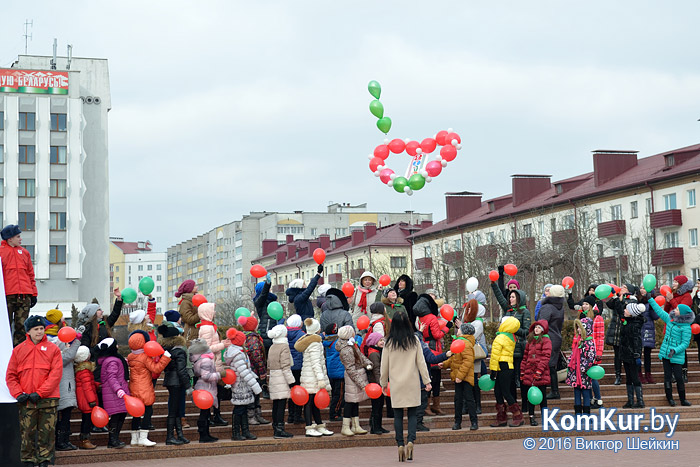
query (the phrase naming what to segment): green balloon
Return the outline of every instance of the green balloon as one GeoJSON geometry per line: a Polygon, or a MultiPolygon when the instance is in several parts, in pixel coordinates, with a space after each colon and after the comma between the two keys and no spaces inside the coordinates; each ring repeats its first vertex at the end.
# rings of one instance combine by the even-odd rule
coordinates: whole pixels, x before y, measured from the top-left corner
{"type": "Polygon", "coordinates": [[[137,291],[132,288],[125,288],[122,292],[121,294],[123,302],[127,304],[133,303],[136,300],[137,296],[137,291]]]}
{"type": "Polygon", "coordinates": [[[604,368],[598,365],[597,365],[590,367],[588,371],[587,370],[587,375],[591,378],[595,380],[599,380],[603,378],[605,374],[605,372],[604,368]]]}
{"type": "Polygon", "coordinates": [[[280,303],[275,301],[270,303],[267,308],[267,312],[270,317],[275,320],[280,320],[283,316],[283,309],[280,303]]]}
{"type": "Polygon", "coordinates": [[[543,395],[541,391],[538,387],[534,386],[532,386],[528,391],[527,397],[529,402],[534,405],[538,405],[542,402],[543,398],[543,395]]]}
{"type": "Polygon", "coordinates": [[[381,117],[377,122],[377,126],[379,130],[386,134],[390,131],[392,124],[392,120],[388,117],[381,117]]]}
{"type": "Polygon", "coordinates": [[[251,313],[247,308],[243,307],[239,307],[235,312],[235,318],[237,321],[239,317],[242,316],[248,317],[251,316],[251,313]]]}
{"type": "Polygon", "coordinates": [[[150,277],[144,277],[139,283],[139,290],[145,295],[149,295],[154,289],[155,285],[153,279],[150,277]]]}
{"type": "Polygon", "coordinates": [[[411,176],[408,181],[408,185],[411,189],[415,191],[419,190],[423,188],[426,182],[424,177],[421,174],[417,173],[411,176]]]}
{"type": "Polygon", "coordinates": [[[384,113],[384,109],[383,105],[380,101],[375,99],[375,100],[371,101],[369,107],[371,113],[376,117],[380,119],[383,117],[384,113]]]}
{"type": "Polygon", "coordinates": [[[490,375],[486,374],[484,374],[479,378],[478,383],[480,389],[484,391],[488,391],[492,390],[495,386],[495,380],[491,380],[490,375]]]}
{"type": "Polygon", "coordinates": [[[381,90],[381,86],[378,81],[373,80],[371,81],[370,81],[368,85],[368,89],[370,93],[375,99],[379,99],[380,98],[381,90]]]}
{"type": "Polygon", "coordinates": [[[643,285],[644,289],[648,292],[652,290],[656,287],[657,283],[656,277],[652,274],[648,274],[644,277],[643,281],[643,285]]]}
{"type": "Polygon", "coordinates": [[[404,193],[404,188],[409,185],[408,184],[408,180],[404,177],[396,177],[393,181],[393,188],[399,193],[404,193]]]}
{"type": "Polygon", "coordinates": [[[600,300],[602,300],[607,299],[612,291],[612,287],[610,285],[606,284],[600,284],[595,290],[595,296],[600,300]]]}

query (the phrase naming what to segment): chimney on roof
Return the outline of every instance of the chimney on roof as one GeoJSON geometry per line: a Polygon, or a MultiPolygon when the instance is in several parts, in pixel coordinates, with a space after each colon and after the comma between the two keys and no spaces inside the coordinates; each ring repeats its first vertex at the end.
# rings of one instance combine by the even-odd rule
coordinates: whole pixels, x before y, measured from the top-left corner
{"type": "Polygon", "coordinates": [[[294,241],[294,237],[293,234],[287,234],[286,237],[286,244],[289,244],[293,242],[294,241]]]}
{"type": "Polygon", "coordinates": [[[331,244],[330,239],[330,235],[326,234],[324,234],[319,236],[320,248],[324,249],[325,250],[329,249],[331,244]]]}
{"type": "Polygon", "coordinates": [[[547,175],[512,175],[512,202],[513,206],[518,206],[532,199],[537,195],[551,188],[551,176],[547,175]]]}
{"type": "Polygon", "coordinates": [[[446,204],[447,222],[449,223],[474,211],[481,207],[481,193],[464,192],[446,193],[446,204]]]}
{"type": "Polygon", "coordinates": [[[277,240],[273,239],[264,239],[262,242],[262,255],[264,256],[268,255],[272,253],[278,248],[278,244],[277,240]]]}
{"type": "Polygon", "coordinates": [[[320,246],[320,242],[317,240],[313,240],[309,242],[308,252],[308,256],[313,256],[313,252],[320,246]]]}
{"type": "Polygon", "coordinates": [[[288,244],[287,245],[287,258],[292,259],[296,256],[296,245],[288,244]]]}
{"type": "Polygon", "coordinates": [[[422,220],[420,224],[421,229],[424,229],[429,227],[433,225],[433,221],[431,220],[422,220]]]}
{"type": "Polygon", "coordinates": [[[375,236],[377,231],[377,227],[376,224],[372,223],[367,223],[369,224],[365,224],[364,228],[365,238],[368,239],[371,237],[375,236]]]}
{"type": "Polygon", "coordinates": [[[594,184],[597,187],[611,180],[621,174],[637,165],[637,151],[601,150],[593,151],[594,175],[594,184]]]}
{"type": "Polygon", "coordinates": [[[276,254],[276,264],[278,265],[283,263],[286,259],[286,252],[284,251],[277,251],[276,254]]]}
{"type": "Polygon", "coordinates": [[[363,242],[364,240],[364,231],[358,230],[352,232],[351,236],[352,240],[352,245],[355,246],[363,242]]]}

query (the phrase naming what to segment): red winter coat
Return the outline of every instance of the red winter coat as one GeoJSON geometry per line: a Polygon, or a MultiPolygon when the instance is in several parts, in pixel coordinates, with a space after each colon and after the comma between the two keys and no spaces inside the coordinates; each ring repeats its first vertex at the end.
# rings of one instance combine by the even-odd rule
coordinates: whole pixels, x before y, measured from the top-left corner
{"type": "Polygon", "coordinates": [[[549,363],[552,351],[552,345],[551,341],[547,335],[548,329],[548,322],[545,320],[540,320],[530,325],[529,333],[533,333],[535,325],[539,325],[543,327],[544,331],[540,338],[532,338],[528,337],[528,342],[524,350],[521,366],[521,380],[524,385],[529,386],[541,386],[550,385],[551,381],[549,369],[549,363]]]}
{"type": "Polygon", "coordinates": [[[75,365],[76,394],[78,409],[83,413],[91,413],[92,409],[90,403],[98,404],[97,391],[96,393],[97,385],[95,381],[93,371],[94,365],[92,362],[86,361],[75,365]]]}
{"type": "Polygon", "coordinates": [[[30,254],[27,250],[21,247],[14,248],[10,247],[7,241],[3,240],[0,244],[0,257],[2,261],[2,265],[6,295],[12,295],[23,294],[37,296],[37,290],[35,280],[35,276],[30,254]]]}
{"type": "Polygon", "coordinates": [[[129,387],[131,395],[138,398],[147,406],[153,405],[155,401],[155,393],[152,381],[152,373],[160,374],[170,362],[170,358],[164,355],[160,357],[159,361],[156,363],[153,358],[148,356],[144,353],[136,353],[132,351],[127,357],[130,373],[129,387]]]}
{"type": "Polygon", "coordinates": [[[421,322],[426,326],[423,332],[423,336],[425,341],[433,352],[435,355],[442,353],[442,341],[445,334],[449,332],[449,329],[445,326],[441,326],[436,316],[431,313],[419,318],[421,322]]]}
{"type": "Polygon", "coordinates": [[[62,377],[63,363],[60,349],[44,336],[38,344],[34,344],[28,334],[26,340],[14,348],[8,364],[6,375],[6,383],[11,395],[16,398],[23,393],[30,394],[36,392],[42,398],[60,398],[59,385],[62,377]]]}
{"type": "Polygon", "coordinates": [[[667,301],[664,310],[669,312],[677,308],[679,304],[684,304],[692,309],[692,297],[691,292],[693,288],[693,284],[691,281],[687,281],[687,282],[679,286],[677,290],[673,292],[673,298],[669,301],[667,301]]]}

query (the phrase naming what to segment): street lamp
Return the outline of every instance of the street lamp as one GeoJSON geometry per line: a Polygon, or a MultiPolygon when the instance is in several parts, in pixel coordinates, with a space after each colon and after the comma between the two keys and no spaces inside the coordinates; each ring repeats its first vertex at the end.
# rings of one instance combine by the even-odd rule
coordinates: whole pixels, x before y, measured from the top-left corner
{"type": "Polygon", "coordinates": [[[617,277],[617,282],[616,282],[619,287],[620,284],[620,256],[622,252],[622,249],[618,247],[615,247],[611,249],[616,259],[617,277]]]}

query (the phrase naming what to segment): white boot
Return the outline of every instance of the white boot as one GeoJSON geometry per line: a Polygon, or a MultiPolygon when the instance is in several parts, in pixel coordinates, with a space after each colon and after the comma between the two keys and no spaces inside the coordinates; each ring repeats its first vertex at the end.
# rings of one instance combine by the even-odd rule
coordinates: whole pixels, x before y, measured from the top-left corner
{"type": "Polygon", "coordinates": [[[138,444],[142,446],[154,446],[158,443],[153,442],[148,439],[148,430],[140,430],[139,433],[139,439],[138,444]]]}
{"type": "Polygon", "coordinates": [[[317,425],[313,424],[309,426],[304,427],[307,429],[305,435],[308,437],[320,437],[324,435],[320,432],[316,430],[317,425]]]}
{"type": "Polygon", "coordinates": [[[131,440],[130,445],[135,446],[139,445],[139,432],[138,430],[135,430],[131,431],[131,440]]]}
{"type": "Polygon", "coordinates": [[[345,436],[354,436],[355,433],[352,431],[351,426],[352,421],[351,418],[343,418],[342,428],[341,430],[341,434],[345,436]]]}
{"type": "Polygon", "coordinates": [[[324,436],[331,436],[335,433],[334,432],[330,431],[327,429],[326,430],[325,424],[319,424],[316,426],[316,430],[322,434],[324,436]]]}
{"type": "Polygon", "coordinates": [[[352,420],[352,430],[354,434],[361,435],[362,435],[369,433],[360,426],[359,417],[353,417],[352,420]]]}

